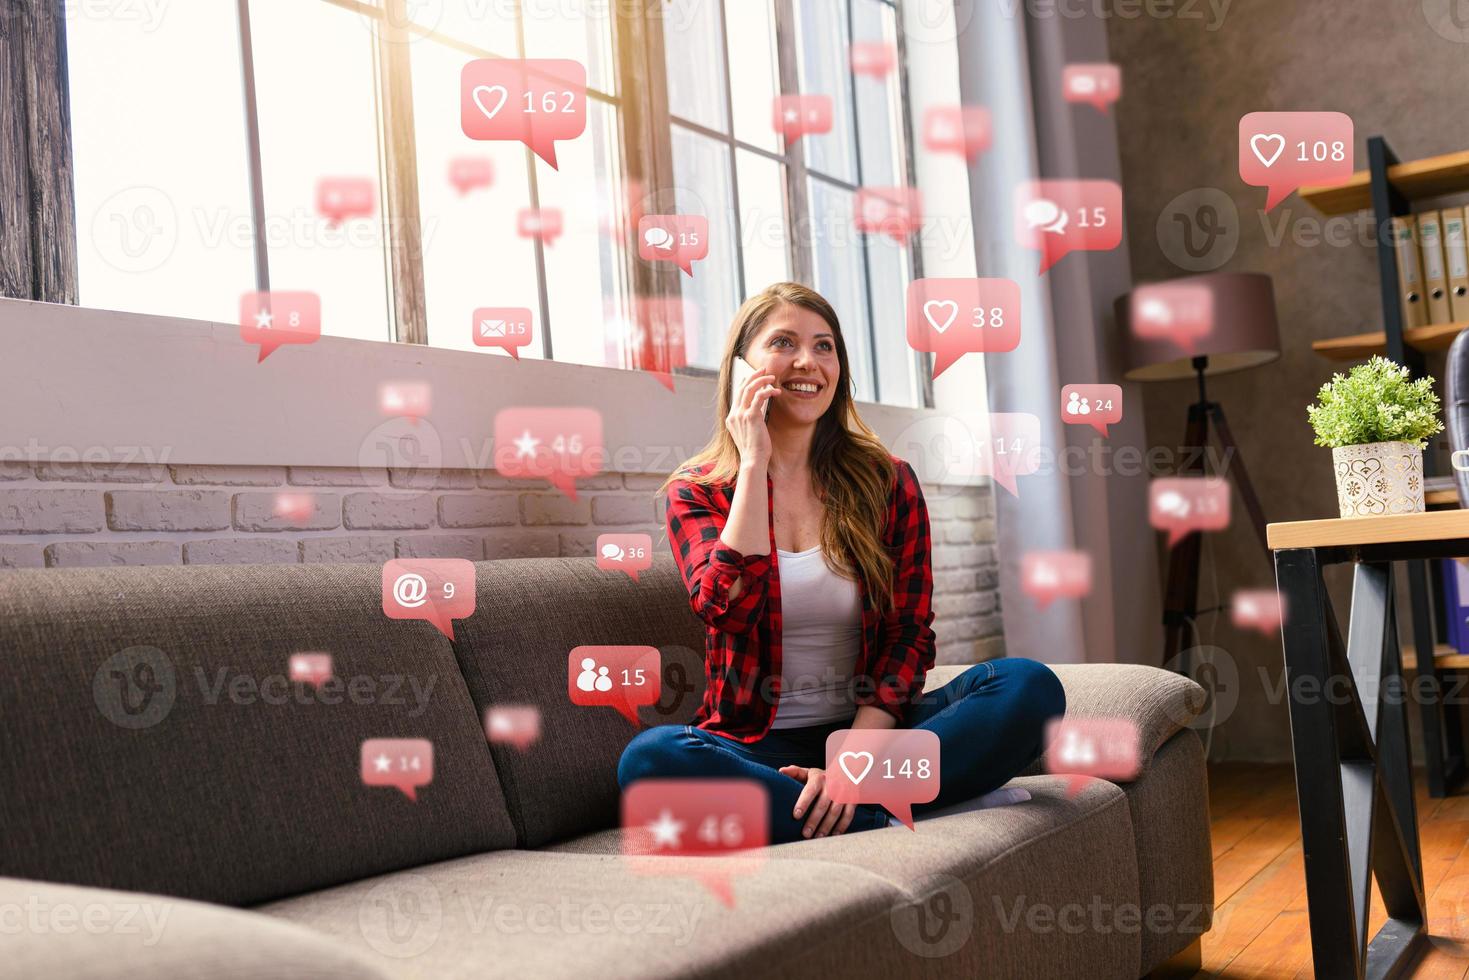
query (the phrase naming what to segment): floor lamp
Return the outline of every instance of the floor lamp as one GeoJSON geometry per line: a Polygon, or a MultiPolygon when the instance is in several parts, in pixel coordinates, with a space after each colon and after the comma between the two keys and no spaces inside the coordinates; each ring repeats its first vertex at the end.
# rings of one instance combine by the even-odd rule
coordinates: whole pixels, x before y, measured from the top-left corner
{"type": "MultiPolygon", "coordinates": [[[[1211,273],[1139,288],[1116,299],[1115,314],[1125,337],[1126,379],[1143,382],[1196,380],[1197,400],[1188,408],[1184,447],[1200,450],[1187,458],[1177,475],[1207,475],[1206,453],[1212,435],[1226,454],[1223,476],[1233,480],[1269,563],[1263,511],[1225,417],[1223,406],[1207,397],[1206,377],[1257,367],[1280,358],[1279,333],[1271,278],[1257,273],[1211,273]]],[[[1165,644],[1163,664],[1173,664],[1184,648],[1185,629],[1197,617],[1202,535],[1191,533],[1170,550],[1164,610],[1165,644]]]]}

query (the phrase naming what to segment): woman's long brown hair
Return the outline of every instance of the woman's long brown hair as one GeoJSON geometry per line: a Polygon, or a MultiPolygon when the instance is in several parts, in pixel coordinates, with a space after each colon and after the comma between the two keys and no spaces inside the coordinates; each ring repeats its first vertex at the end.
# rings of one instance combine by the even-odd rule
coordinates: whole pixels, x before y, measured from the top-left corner
{"type": "Polygon", "coordinates": [[[831,328],[841,370],[830,407],[817,422],[809,459],[815,493],[824,505],[820,538],[827,566],[849,580],[859,575],[875,608],[886,613],[893,608],[893,561],[881,541],[896,469],[890,455],[878,437],[860,418],[853,395],[854,385],[842,331],[835,311],[820,294],[798,283],[780,282],[749,298],[735,314],[720,364],[714,434],[704,449],[678,467],[663,485],[679,480],[708,485],[731,483],[738,474],[740,453],[724,422],[731,408],[731,383],[735,358],[744,354],[772,313],[785,304],[816,312],[831,328]],[[690,470],[711,463],[707,473],[697,474],[690,470]]]}

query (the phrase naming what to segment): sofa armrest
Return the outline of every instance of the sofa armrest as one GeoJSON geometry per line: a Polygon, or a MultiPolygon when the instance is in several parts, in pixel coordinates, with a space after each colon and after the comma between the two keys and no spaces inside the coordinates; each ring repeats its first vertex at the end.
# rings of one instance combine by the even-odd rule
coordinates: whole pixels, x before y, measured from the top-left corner
{"type": "Polygon", "coordinates": [[[310,977],[314,980],[375,980],[387,977],[377,967],[324,935],[259,913],[163,896],[0,877],[0,934],[4,935],[2,974],[16,976],[82,980],[122,977],[141,977],[177,980],[206,976],[216,980],[248,980],[268,976],[310,977]]]}
{"type": "MultiPolygon", "coordinates": [[[[1205,690],[1188,677],[1156,667],[1128,664],[1056,664],[1050,666],[1062,683],[1066,697],[1068,718],[1119,718],[1131,721],[1138,726],[1141,764],[1137,779],[1147,772],[1157,749],[1178,731],[1192,722],[1207,705],[1205,690]]],[[[943,685],[967,669],[967,665],[934,666],[927,675],[925,687],[930,690],[943,685]]],[[[1021,775],[1039,774],[1044,771],[1038,761],[1021,775]]]]}

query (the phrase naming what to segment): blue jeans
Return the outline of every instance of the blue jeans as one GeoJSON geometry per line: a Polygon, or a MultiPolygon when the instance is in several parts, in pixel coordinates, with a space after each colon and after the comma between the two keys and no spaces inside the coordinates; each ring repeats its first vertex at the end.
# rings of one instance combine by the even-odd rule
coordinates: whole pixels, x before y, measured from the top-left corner
{"type": "MultiPolygon", "coordinates": [[[[921,728],[937,733],[940,744],[941,791],[932,802],[912,806],[916,816],[972,799],[1002,786],[1042,754],[1045,723],[1065,712],[1065,695],[1060,681],[1047,666],[1027,659],[1003,658],[975,665],[938,690],[927,692],[906,710],[903,728],[921,728]]],[[[640,732],[622,752],[617,779],[623,789],[642,778],[744,778],[758,781],[767,788],[770,801],[770,843],[800,841],[807,817],[795,818],[792,813],[804,783],[777,771],[785,765],[824,768],[826,739],[831,732],[851,727],[848,721],[797,728],[773,729],[757,742],[744,744],[689,725],[659,725],[640,732]]],[[[889,826],[887,811],[878,805],[859,805],[847,833],[889,826]]]]}

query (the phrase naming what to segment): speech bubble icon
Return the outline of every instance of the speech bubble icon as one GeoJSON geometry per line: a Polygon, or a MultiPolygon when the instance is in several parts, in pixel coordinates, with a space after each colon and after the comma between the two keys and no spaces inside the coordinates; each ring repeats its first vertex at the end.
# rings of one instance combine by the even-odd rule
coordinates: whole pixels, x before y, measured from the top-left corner
{"type": "Polygon", "coordinates": [[[656,703],[661,695],[662,666],[660,650],[650,646],[588,646],[575,647],[568,656],[568,694],[573,705],[613,707],[636,727],[643,725],[637,714],[637,707],[656,703]]]}
{"type": "Polygon", "coordinates": [[[897,65],[897,52],[895,46],[887,42],[852,42],[850,49],[850,64],[852,72],[856,75],[867,75],[880,80],[890,74],[897,65]]]}
{"type": "Polygon", "coordinates": [[[570,498],[576,499],[576,479],[601,474],[606,455],[603,442],[602,418],[598,409],[579,407],[514,407],[497,411],[494,423],[494,467],[500,474],[512,478],[540,478],[548,480],[570,498]]]}
{"type": "Polygon", "coordinates": [[[1044,611],[1056,598],[1081,598],[1090,594],[1092,582],[1092,557],[1084,551],[1067,550],[1063,551],[1032,551],[1022,555],[1021,572],[1022,591],[1034,600],[1038,609],[1044,611]]]}
{"type": "Polygon", "coordinates": [[[982,418],[981,441],[975,456],[980,476],[989,476],[1013,495],[1018,497],[1017,477],[1035,473],[1039,467],[1041,454],[1040,423],[1038,416],[1030,413],[990,413],[982,418]]]}
{"type": "Polygon", "coordinates": [[[1207,285],[1181,281],[1140,285],[1126,300],[1129,327],[1139,340],[1168,340],[1190,355],[1197,349],[1198,342],[1211,334],[1215,317],[1214,293],[1207,285]]]}
{"type": "Polygon", "coordinates": [[[492,186],[494,173],[493,161],[486,157],[461,156],[451,160],[449,166],[449,182],[462,197],[475,188],[488,188],[492,186]]]}
{"type": "Polygon", "coordinates": [[[472,341],[476,346],[501,348],[519,361],[519,349],[531,344],[533,333],[533,319],[530,309],[522,307],[488,307],[474,309],[471,320],[472,341]]]}
{"type": "Polygon", "coordinates": [[[426,417],[430,412],[432,401],[432,388],[430,383],[415,381],[394,381],[381,383],[378,390],[378,402],[381,413],[388,417],[399,417],[414,420],[426,417]]]}
{"type": "Polygon", "coordinates": [[[910,281],[906,295],[906,335],[909,346],[916,351],[934,353],[933,377],[937,377],[967,353],[991,353],[1012,351],[1019,345],[1021,325],[1021,294],[1017,283],[1003,278],[924,278],[910,281]]]}
{"type": "Polygon", "coordinates": [[[473,562],[465,559],[442,559],[412,558],[388,560],[382,568],[382,608],[388,618],[398,620],[423,620],[431,623],[449,638],[453,639],[453,619],[461,619],[472,615],[476,607],[475,570],[473,562]]]}
{"type": "Polygon", "coordinates": [[[289,680],[309,684],[318,689],[333,676],[333,659],[331,654],[322,652],[302,652],[291,655],[288,662],[289,680]]]}
{"type": "Polygon", "coordinates": [[[1230,518],[1230,498],[1229,485],[1222,477],[1169,477],[1152,480],[1149,492],[1150,523],[1153,528],[1169,532],[1168,544],[1171,548],[1193,531],[1215,531],[1227,528],[1230,518]]]}
{"type": "Polygon", "coordinates": [[[1017,186],[1014,197],[1015,230],[1019,246],[1042,251],[1040,274],[1044,273],[1070,251],[1109,250],[1120,245],[1122,229],[1122,201],[1120,185],[1114,181],[1096,180],[1039,180],[1023,182],[1017,186]]]}
{"type": "Polygon", "coordinates": [[[490,743],[512,745],[523,752],[538,740],[541,734],[541,716],[539,708],[534,705],[496,704],[486,708],[484,723],[487,738],[490,743]]]}
{"type": "Polygon", "coordinates": [[[239,312],[240,338],[246,344],[259,344],[257,363],[261,362],[279,347],[288,344],[310,344],[319,339],[321,334],[321,306],[318,294],[307,291],[257,291],[241,294],[239,312]]]}
{"type": "Polygon", "coordinates": [[[925,148],[934,153],[953,153],[963,156],[971,165],[983,151],[990,149],[992,138],[992,124],[990,110],[983,106],[939,105],[926,108],[922,123],[922,130],[925,148]]]}
{"type": "Polygon", "coordinates": [[[623,533],[606,533],[598,536],[595,552],[597,568],[604,570],[624,572],[636,582],[639,577],[639,573],[651,567],[653,550],[651,536],[647,534],[623,533]]]}
{"type": "Polygon", "coordinates": [[[318,212],[333,226],[339,225],[346,219],[352,217],[371,217],[376,211],[377,197],[376,182],[370,177],[326,177],[318,180],[315,199],[318,212]]]}
{"type": "Polygon", "coordinates": [[[538,238],[548,247],[554,245],[555,240],[563,233],[563,215],[559,208],[522,208],[517,213],[517,235],[523,238],[538,238]]]}
{"type": "Polygon", "coordinates": [[[638,224],[639,256],[648,261],[668,261],[676,263],[685,274],[692,276],[692,261],[706,259],[709,248],[709,229],[707,216],[699,215],[660,215],[643,215],[638,224]]]}
{"type": "Polygon", "coordinates": [[[697,303],[682,297],[653,297],[639,296],[634,298],[631,318],[626,317],[611,304],[607,311],[607,364],[625,363],[629,367],[647,371],[670,391],[674,391],[673,370],[687,366],[689,359],[688,343],[698,338],[699,310],[697,303]]]}
{"type": "Polygon", "coordinates": [[[884,234],[900,244],[921,231],[923,224],[923,206],[921,193],[916,188],[904,187],[864,187],[857,190],[854,205],[854,225],[859,232],[884,234]]]}
{"type": "Polygon", "coordinates": [[[1123,718],[1056,718],[1046,724],[1044,765],[1047,773],[1070,776],[1066,792],[1073,797],[1094,777],[1124,782],[1136,778],[1141,766],[1139,733],[1135,723],[1123,718]]]}
{"type": "Polygon", "coordinates": [[[1252,112],[1241,117],[1238,129],[1238,167],[1241,180],[1247,185],[1268,187],[1265,211],[1269,211],[1302,185],[1334,185],[1349,179],[1353,174],[1354,128],[1352,118],[1343,113],[1328,111],[1252,112]]]}
{"type": "Polygon", "coordinates": [[[734,907],[733,876],[753,873],[764,864],[769,837],[769,793],[761,783],[750,779],[678,779],[648,778],[635,781],[623,792],[621,803],[622,850],[627,868],[637,875],[694,876],[726,906],[734,907]]]}
{"type": "Polygon", "coordinates": [[[940,790],[940,746],[937,733],[924,729],[841,729],[831,733],[826,740],[826,790],[833,803],[880,804],[911,830],[915,830],[911,805],[935,800],[940,790]]]}
{"type": "Polygon", "coordinates": [[[579,137],[586,129],[586,69],[580,62],[564,59],[523,59],[491,58],[469,61],[461,71],[461,127],[464,134],[475,141],[521,141],[553,168],[558,168],[555,142],[579,137]]]}
{"type": "Polygon", "coordinates": [[[412,801],[417,802],[417,788],[432,783],[434,770],[434,745],[429,739],[366,739],[361,744],[360,775],[363,786],[376,787],[387,786],[397,788],[412,801]]]}
{"type": "Polygon", "coordinates": [[[833,100],[829,95],[810,94],[806,95],[780,95],[773,98],[772,121],[774,129],[782,135],[789,146],[805,134],[823,134],[831,131],[833,123],[833,100]]]}
{"type": "Polygon", "coordinates": [[[1105,116],[1109,106],[1119,100],[1122,88],[1119,65],[1106,63],[1068,65],[1063,69],[1062,80],[1063,97],[1069,102],[1090,104],[1105,116]]]}
{"type": "Polygon", "coordinates": [[[1122,421],[1122,388],[1113,384],[1071,384],[1063,387],[1061,394],[1061,416],[1064,423],[1076,425],[1090,425],[1104,437],[1108,436],[1107,426],[1122,421]]]}
{"type": "Polygon", "coordinates": [[[1284,600],[1275,589],[1237,590],[1231,597],[1231,622],[1238,629],[1256,629],[1267,637],[1274,637],[1279,633],[1285,617],[1284,600]]]}

